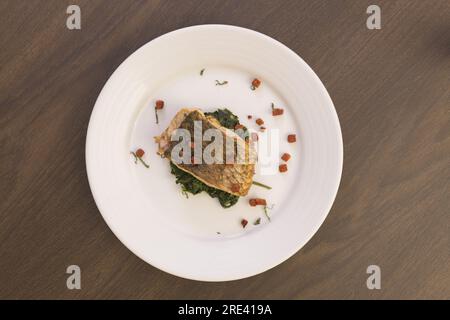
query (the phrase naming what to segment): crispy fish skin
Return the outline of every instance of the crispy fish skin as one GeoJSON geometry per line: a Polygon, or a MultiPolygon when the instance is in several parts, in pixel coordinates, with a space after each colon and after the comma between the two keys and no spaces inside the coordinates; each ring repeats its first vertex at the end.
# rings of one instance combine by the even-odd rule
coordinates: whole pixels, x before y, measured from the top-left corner
{"type": "MultiPolygon", "coordinates": [[[[249,143],[232,131],[224,127],[212,116],[205,116],[201,110],[196,108],[183,108],[177,113],[168,126],[161,135],[154,138],[156,143],[158,143],[158,154],[166,158],[171,159],[171,150],[179,141],[171,141],[171,136],[174,130],[181,128],[187,129],[193,132],[193,121],[202,121],[204,130],[210,128],[218,129],[223,134],[224,142],[226,137],[235,139],[235,143],[244,149],[246,160],[236,154],[234,164],[198,164],[194,165],[181,163],[179,164],[174,163],[177,167],[193,176],[209,186],[229,193],[238,196],[246,196],[252,184],[254,172],[255,164],[249,162],[251,152],[253,151],[249,143]]],[[[208,143],[203,141],[202,151],[208,143]]]]}

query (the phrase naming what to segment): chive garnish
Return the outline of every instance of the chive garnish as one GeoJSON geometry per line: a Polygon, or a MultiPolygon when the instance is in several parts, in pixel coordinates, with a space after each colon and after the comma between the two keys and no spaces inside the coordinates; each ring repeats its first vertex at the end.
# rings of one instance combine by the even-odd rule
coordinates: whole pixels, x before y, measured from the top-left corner
{"type": "Polygon", "coordinates": [[[138,159],[137,155],[133,152],[129,152],[134,156],[135,160],[134,161],[136,165],[138,160],[138,159]]]}
{"type": "Polygon", "coordinates": [[[264,213],[269,221],[270,223],[271,219],[268,213],[268,209],[267,206],[264,206],[263,209],[264,209],[264,213]]]}
{"type": "Polygon", "coordinates": [[[270,223],[271,219],[268,213],[268,210],[272,210],[274,206],[273,204],[270,208],[266,206],[263,207],[264,213],[267,218],[269,221],[270,223]]]}
{"type": "Polygon", "coordinates": [[[155,112],[156,120],[156,124],[160,123],[159,122],[158,113],[157,114],[157,109],[155,106],[155,112]]]}
{"type": "Polygon", "coordinates": [[[137,156],[135,152],[129,152],[134,156],[135,160],[135,164],[137,164],[138,159],[146,168],[149,168],[149,165],[146,163],[145,162],[142,158],[137,156]]]}
{"type": "Polygon", "coordinates": [[[228,84],[228,80],[227,82],[226,80],[221,82],[222,81],[216,80],[215,79],[216,85],[216,86],[219,85],[224,85],[228,84]]]}
{"type": "Polygon", "coordinates": [[[269,190],[270,190],[273,188],[271,187],[256,181],[254,181],[251,183],[257,186],[265,188],[269,190]]]}
{"type": "Polygon", "coordinates": [[[205,69],[202,69],[200,72],[200,76],[203,76],[205,69]]]}

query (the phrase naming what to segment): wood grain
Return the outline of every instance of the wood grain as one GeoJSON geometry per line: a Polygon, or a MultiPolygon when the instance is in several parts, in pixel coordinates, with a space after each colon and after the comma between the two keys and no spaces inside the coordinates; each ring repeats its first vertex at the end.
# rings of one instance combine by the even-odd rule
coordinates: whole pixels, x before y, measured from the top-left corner
{"type": "Polygon", "coordinates": [[[423,1],[418,0],[250,1],[177,1],[85,0],[81,1],[3,0],[0,4],[0,145],[0,298],[61,298],[65,299],[98,298],[213,298],[362,299],[427,298],[450,299],[449,213],[450,207],[450,7],[448,0],[423,1]],[[116,239],[99,214],[90,192],[85,171],[84,150],[88,120],[98,94],[109,76],[124,59],[143,44],[166,32],[187,26],[206,23],[221,23],[242,26],[262,32],[283,42],[306,60],[324,82],[335,104],[342,126],[345,155],[343,177],[337,199],[326,221],[311,241],[293,257],[274,269],[249,279],[224,283],[203,283],[181,279],[157,270],[136,257],[116,239]],[[368,30],[365,25],[367,5],[377,2],[382,7],[382,30],[368,30]],[[82,11],[82,31],[69,31],[65,25],[67,5],[78,3],[82,11]],[[82,270],[82,291],[66,289],[66,266],[78,264],[82,270]],[[366,267],[371,264],[380,265],[382,272],[382,290],[366,289],[366,267]]]}

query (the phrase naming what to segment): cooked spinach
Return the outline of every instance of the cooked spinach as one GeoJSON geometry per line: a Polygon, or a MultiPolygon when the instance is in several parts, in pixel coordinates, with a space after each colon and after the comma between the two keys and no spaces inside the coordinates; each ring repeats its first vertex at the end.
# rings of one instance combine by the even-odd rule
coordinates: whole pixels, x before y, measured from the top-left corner
{"type": "MultiPolygon", "coordinates": [[[[205,116],[212,116],[218,120],[221,125],[222,126],[228,129],[232,130],[236,128],[236,126],[240,124],[239,118],[229,110],[226,108],[224,109],[218,109],[217,111],[211,112],[205,112],[205,116]]],[[[242,139],[246,139],[249,135],[248,129],[246,127],[242,127],[242,131],[236,131],[236,133],[238,133],[242,139]]]]}
{"type": "Polygon", "coordinates": [[[232,206],[237,203],[239,197],[218,189],[211,187],[207,185],[190,174],[180,169],[174,164],[170,162],[171,169],[171,173],[176,176],[176,183],[181,185],[183,193],[190,193],[195,195],[203,191],[207,193],[213,198],[218,198],[219,201],[222,207],[227,208],[232,206]]]}
{"type": "Polygon", "coordinates": [[[235,115],[229,110],[225,108],[226,109],[218,109],[217,111],[211,112],[207,112],[206,111],[205,116],[212,116],[217,119],[222,126],[227,128],[230,129],[234,129],[237,124],[238,126],[239,122],[239,118],[235,115]]]}

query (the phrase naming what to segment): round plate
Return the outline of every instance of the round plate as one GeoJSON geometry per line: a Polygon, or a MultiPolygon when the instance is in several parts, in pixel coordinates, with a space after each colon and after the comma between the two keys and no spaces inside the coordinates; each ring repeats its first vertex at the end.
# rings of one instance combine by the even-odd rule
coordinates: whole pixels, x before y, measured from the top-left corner
{"type": "Polygon", "coordinates": [[[332,101],[320,80],[307,64],[291,50],[277,41],[260,33],[239,27],[220,25],[200,25],[177,30],[164,35],[144,45],[124,61],[107,82],[97,100],[90,119],[86,145],[86,161],[89,183],[97,205],[105,220],[114,233],[129,249],[146,262],[171,274],[190,279],[208,281],[224,281],[245,278],[265,271],[286,260],[306,244],[323,222],[331,207],[337,192],[342,171],[343,149],[340,125],[332,101]],[[204,194],[185,198],[170,171],[168,161],[157,156],[153,137],[161,133],[180,108],[196,106],[208,112],[225,106],[238,115],[245,126],[256,130],[255,118],[262,117],[271,132],[277,132],[280,143],[280,155],[285,152],[292,154],[287,173],[263,174],[259,169],[254,179],[272,186],[272,191],[253,186],[248,196],[240,199],[237,205],[228,209],[221,208],[217,201],[204,194]],[[269,203],[270,222],[261,207],[250,207],[247,200],[251,197],[264,197],[269,203]],[[151,166],[147,169],[139,161],[136,165],[130,152],[138,148],[146,150],[143,159],[151,166]],[[155,123],[154,103],[158,98],[165,101],[165,108],[159,111],[159,124],[155,123]],[[286,110],[282,117],[271,117],[271,102],[286,110]],[[252,78],[262,79],[262,85],[256,90],[250,90],[252,78]],[[287,144],[286,136],[292,133],[297,134],[297,143],[287,144]],[[239,224],[243,218],[250,221],[245,229],[239,224]],[[226,85],[216,85],[216,81],[229,81],[226,85]],[[252,120],[247,119],[247,115],[254,115],[252,120]],[[259,217],[262,223],[254,225],[259,217]]]}

